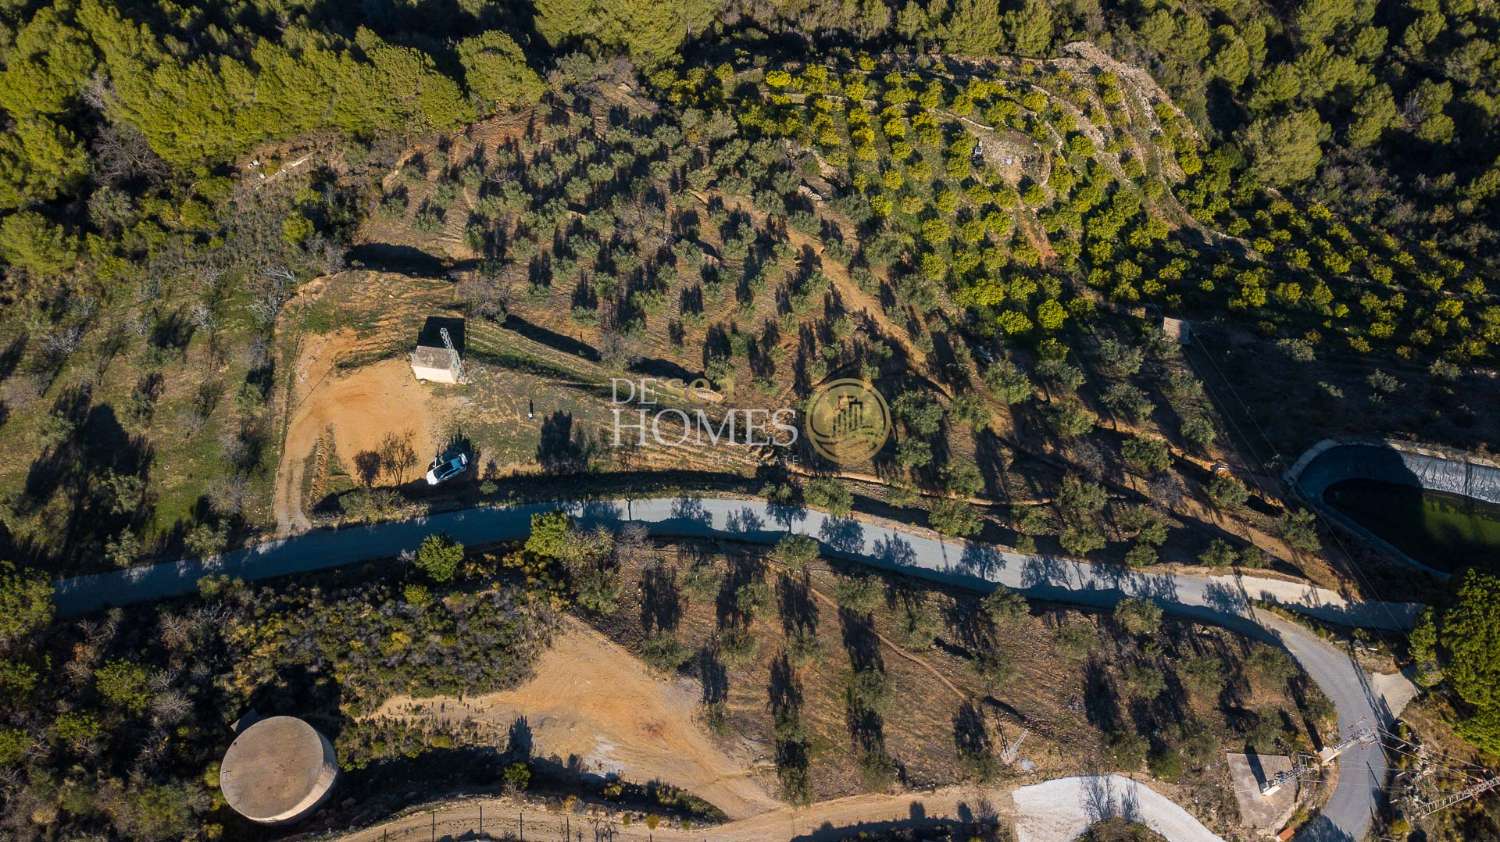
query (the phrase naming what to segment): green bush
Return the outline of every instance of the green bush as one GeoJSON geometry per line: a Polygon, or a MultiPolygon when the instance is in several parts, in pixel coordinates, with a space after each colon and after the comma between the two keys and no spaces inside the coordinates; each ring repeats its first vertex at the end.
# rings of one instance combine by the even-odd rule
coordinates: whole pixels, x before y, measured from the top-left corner
{"type": "Polygon", "coordinates": [[[1160,606],[1147,600],[1132,598],[1127,598],[1120,601],[1114,609],[1113,616],[1122,628],[1132,635],[1142,636],[1155,634],[1161,627],[1163,612],[1160,606]]]}
{"type": "Polygon", "coordinates": [[[464,558],[464,546],[443,534],[433,534],[426,537],[419,546],[414,559],[415,566],[435,582],[442,583],[452,580],[464,558]]]}
{"type": "Polygon", "coordinates": [[[1158,779],[1171,783],[1178,781],[1183,773],[1183,760],[1181,754],[1174,746],[1163,746],[1151,752],[1148,758],[1148,767],[1152,775],[1158,779]]]}
{"type": "Polygon", "coordinates": [[[115,659],[97,669],[95,676],[96,686],[101,696],[111,704],[134,714],[143,713],[150,700],[150,694],[148,686],[149,677],[145,669],[139,665],[115,659]]]}
{"type": "Polygon", "coordinates": [[[772,552],[772,557],[793,571],[800,572],[819,557],[820,549],[818,541],[811,537],[803,535],[788,535],[778,542],[772,552]]]}

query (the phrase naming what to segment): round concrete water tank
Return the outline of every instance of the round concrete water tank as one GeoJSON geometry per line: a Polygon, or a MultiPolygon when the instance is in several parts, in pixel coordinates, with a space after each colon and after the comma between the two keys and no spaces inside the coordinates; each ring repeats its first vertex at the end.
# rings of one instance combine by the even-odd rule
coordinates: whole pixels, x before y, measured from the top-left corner
{"type": "Polygon", "coordinates": [[[229,806],[247,819],[267,825],[296,821],[312,812],[330,792],[337,775],[337,760],[331,743],[309,724],[295,717],[275,716],[255,723],[238,735],[225,754],[220,769],[220,787],[229,806]]]}

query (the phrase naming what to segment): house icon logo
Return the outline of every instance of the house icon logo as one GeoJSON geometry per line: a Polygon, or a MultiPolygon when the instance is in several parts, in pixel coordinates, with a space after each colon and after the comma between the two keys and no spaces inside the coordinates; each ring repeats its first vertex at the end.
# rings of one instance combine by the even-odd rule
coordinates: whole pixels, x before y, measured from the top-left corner
{"type": "Polygon", "coordinates": [[[884,446],[892,431],[891,413],[885,399],[870,383],[858,379],[847,378],[830,381],[817,387],[808,400],[803,418],[804,431],[811,446],[821,456],[839,465],[853,465],[867,462],[884,446]]]}

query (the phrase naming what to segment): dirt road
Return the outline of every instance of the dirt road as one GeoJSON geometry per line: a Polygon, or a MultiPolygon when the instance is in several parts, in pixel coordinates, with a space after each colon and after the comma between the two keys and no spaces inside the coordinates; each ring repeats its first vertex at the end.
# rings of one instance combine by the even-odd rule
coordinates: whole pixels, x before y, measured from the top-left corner
{"type": "Polygon", "coordinates": [[[563,842],[565,830],[584,834],[584,840],[608,839],[614,842],[704,842],[762,842],[785,839],[811,840],[844,838],[856,828],[877,829],[883,826],[921,826],[998,814],[1008,817],[1010,799],[1003,789],[955,786],[924,793],[866,794],[822,802],[803,808],[783,806],[750,818],[708,828],[683,830],[663,824],[653,829],[638,821],[628,825],[605,817],[565,816],[506,798],[471,799],[450,803],[435,814],[425,810],[335,838],[350,842],[385,842],[391,840],[459,839],[479,832],[482,814],[486,831],[515,833],[524,824],[525,839],[543,842],[563,842]],[[595,828],[608,828],[608,833],[595,835],[595,828]]]}

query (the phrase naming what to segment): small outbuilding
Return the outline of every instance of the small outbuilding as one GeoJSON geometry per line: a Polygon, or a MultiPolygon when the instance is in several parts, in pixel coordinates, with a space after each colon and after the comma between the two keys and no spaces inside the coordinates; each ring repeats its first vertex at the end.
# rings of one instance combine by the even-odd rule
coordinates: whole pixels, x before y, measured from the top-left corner
{"type": "Polygon", "coordinates": [[[1162,329],[1165,337],[1176,342],[1181,345],[1189,345],[1192,340],[1192,330],[1191,323],[1187,320],[1178,319],[1169,317],[1162,317],[1162,329]]]}
{"type": "Polygon", "coordinates": [[[429,317],[419,337],[415,348],[411,355],[411,365],[415,378],[421,381],[455,384],[463,381],[462,358],[463,320],[454,318],[429,317]]]}
{"type": "Polygon", "coordinates": [[[312,813],[332,791],[338,772],[336,755],[330,741],[301,718],[287,716],[276,716],[258,721],[240,733],[228,748],[220,766],[220,787],[228,806],[249,820],[264,824],[282,824],[296,821],[312,813]]]}

